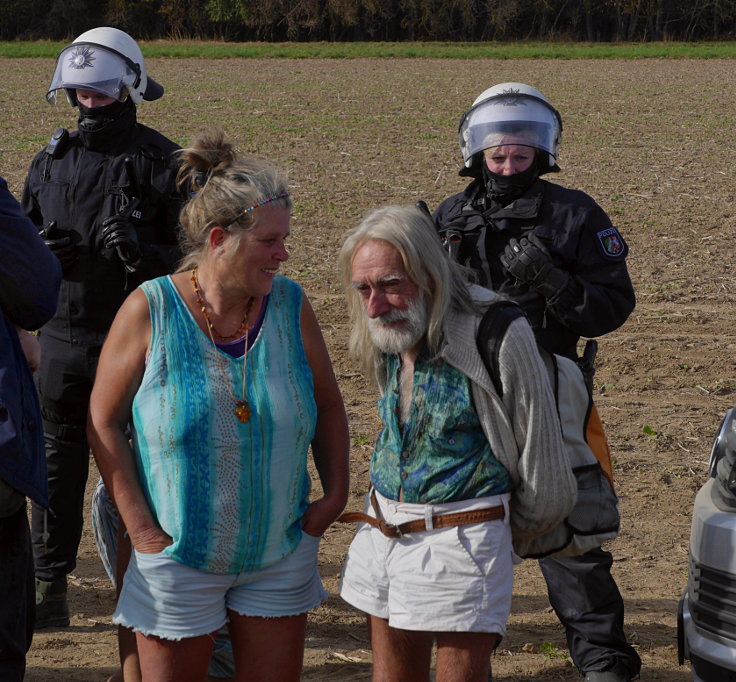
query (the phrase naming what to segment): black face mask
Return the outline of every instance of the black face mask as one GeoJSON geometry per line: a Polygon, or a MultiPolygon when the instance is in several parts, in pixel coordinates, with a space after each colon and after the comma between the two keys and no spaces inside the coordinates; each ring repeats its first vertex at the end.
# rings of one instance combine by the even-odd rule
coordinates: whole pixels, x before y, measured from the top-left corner
{"type": "Polygon", "coordinates": [[[80,115],[78,121],[78,126],[92,132],[100,129],[106,125],[116,120],[126,113],[130,107],[130,99],[126,98],[123,102],[117,101],[104,106],[90,108],[80,103],[78,105],[80,115]]]}
{"type": "Polygon", "coordinates": [[[78,103],[78,107],[80,114],[78,120],[78,129],[84,143],[88,148],[102,148],[114,142],[117,137],[136,122],[136,108],[129,96],[124,102],[117,101],[104,106],[91,108],[78,103]]]}
{"type": "Polygon", "coordinates": [[[492,172],[488,169],[487,164],[483,163],[482,171],[487,195],[489,198],[505,206],[521,196],[537,179],[540,174],[538,164],[535,160],[527,170],[511,175],[504,175],[492,172]]]}

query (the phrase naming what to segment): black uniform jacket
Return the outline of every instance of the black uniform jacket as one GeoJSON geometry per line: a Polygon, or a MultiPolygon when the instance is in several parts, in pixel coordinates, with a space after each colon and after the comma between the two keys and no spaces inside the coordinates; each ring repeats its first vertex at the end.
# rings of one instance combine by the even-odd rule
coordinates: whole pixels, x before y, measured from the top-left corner
{"type": "Polygon", "coordinates": [[[454,244],[455,258],[477,272],[480,283],[517,301],[524,309],[540,344],[549,351],[576,358],[576,345],[580,337],[595,337],[614,330],[623,324],[635,307],[635,296],[625,261],[628,247],[601,207],[587,194],[538,179],[521,197],[505,207],[488,201],[482,181],[476,179],[464,191],[445,200],[436,211],[434,220],[440,234],[454,244]],[[571,274],[570,282],[560,294],[548,300],[524,282],[519,282],[505,270],[499,258],[511,238],[519,239],[534,234],[550,252],[554,265],[571,274]]]}
{"type": "Polygon", "coordinates": [[[69,235],[77,248],[78,259],[64,276],[56,315],[43,329],[44,333],[89,347],[100,344],[123,300],[142,281],[171,272],[179,257],[178,216],[182,200],[175,190],[177,163],[173,154],[178,146],[155,130],[134,122],[132,126],[99,150],[85,147],[76,131],[70,134],[67,141],[53,156],[46,150],[39,152],[32,162],[23,190],[22,207],[40,231],[53,220],[58,224],[49,238],[69,235]],[[125,208],[131,197],[136,205],[128,218],[136,228],[143,257],[135,272],[128,272],[114,250],[103,248],[101,234],[103,220],[125,208]],[[133,159],[136,178],[131,178],[127,158],[133,159]]]}

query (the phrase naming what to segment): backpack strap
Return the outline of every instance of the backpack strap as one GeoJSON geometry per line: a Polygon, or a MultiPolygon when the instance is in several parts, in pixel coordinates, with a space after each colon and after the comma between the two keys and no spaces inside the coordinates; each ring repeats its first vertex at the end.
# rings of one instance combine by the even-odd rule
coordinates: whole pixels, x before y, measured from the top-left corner
{"type": "Polygon", "coordinates": [[[505,299],[499,299],[491,303],[485,311],[479,323],[476,339],[478,350],[499,397],[503,396],[503,387],[501,381],[499,367],[499,355],[502,340],[511,322],[525,315],[521,307],[515,302],[505,299]]]}

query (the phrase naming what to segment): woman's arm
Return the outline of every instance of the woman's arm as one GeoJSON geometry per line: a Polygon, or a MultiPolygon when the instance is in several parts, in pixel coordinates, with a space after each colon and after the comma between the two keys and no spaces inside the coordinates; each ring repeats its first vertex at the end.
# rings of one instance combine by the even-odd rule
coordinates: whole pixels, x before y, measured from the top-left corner
{"type": "Polygon", "coordinates": [[[140,485],[134,455],[125,431],[131,418],[132,401],[142,379],[145,365],[145,357],[150,340],[151,330],[148,302],[142,290],[136,290],[126,300],[116,316],[102,350],[91,397],[87,429],[89,443],[108,492],[112,497],[125,524],[134,547],[145,554],[158,552],[171,543],[171,539],[155,522],[140,485]]]}
{"type": "Polygon", "coordinates": [[[317,319],[308,299],[304,295],[302,304],[301,321],[302,338],[314,381],[314,394],[318,414],[315,434],[312,444],[313,457],[323,489],[323,497],[311,503],[304,516],[303,530],[312,536],[321,536],[329,525],[334,522],[344,508],[347,501],[349,482],[349,435],[344,405],[317,319]]]}
{"type": "Polygon", "coordinates": [[[31,371],[36,372],[40,366],[41,350],[40,343],[36,335],[22,329],[16,325],[16,329],[24,355],[31,371]]]}

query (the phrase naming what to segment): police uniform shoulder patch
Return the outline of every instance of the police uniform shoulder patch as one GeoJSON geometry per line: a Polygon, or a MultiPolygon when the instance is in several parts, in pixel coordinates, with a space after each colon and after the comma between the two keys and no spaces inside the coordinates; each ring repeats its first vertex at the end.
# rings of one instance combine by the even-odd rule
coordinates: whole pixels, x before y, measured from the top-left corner
{"type": "Polygon", "coordinates": [[[597,241],[601,249],[602,253],[607,259],[618,260],[626,256],[628,248],[623,238],[616,228],[612,226],[596,233],[597,241]]]}

